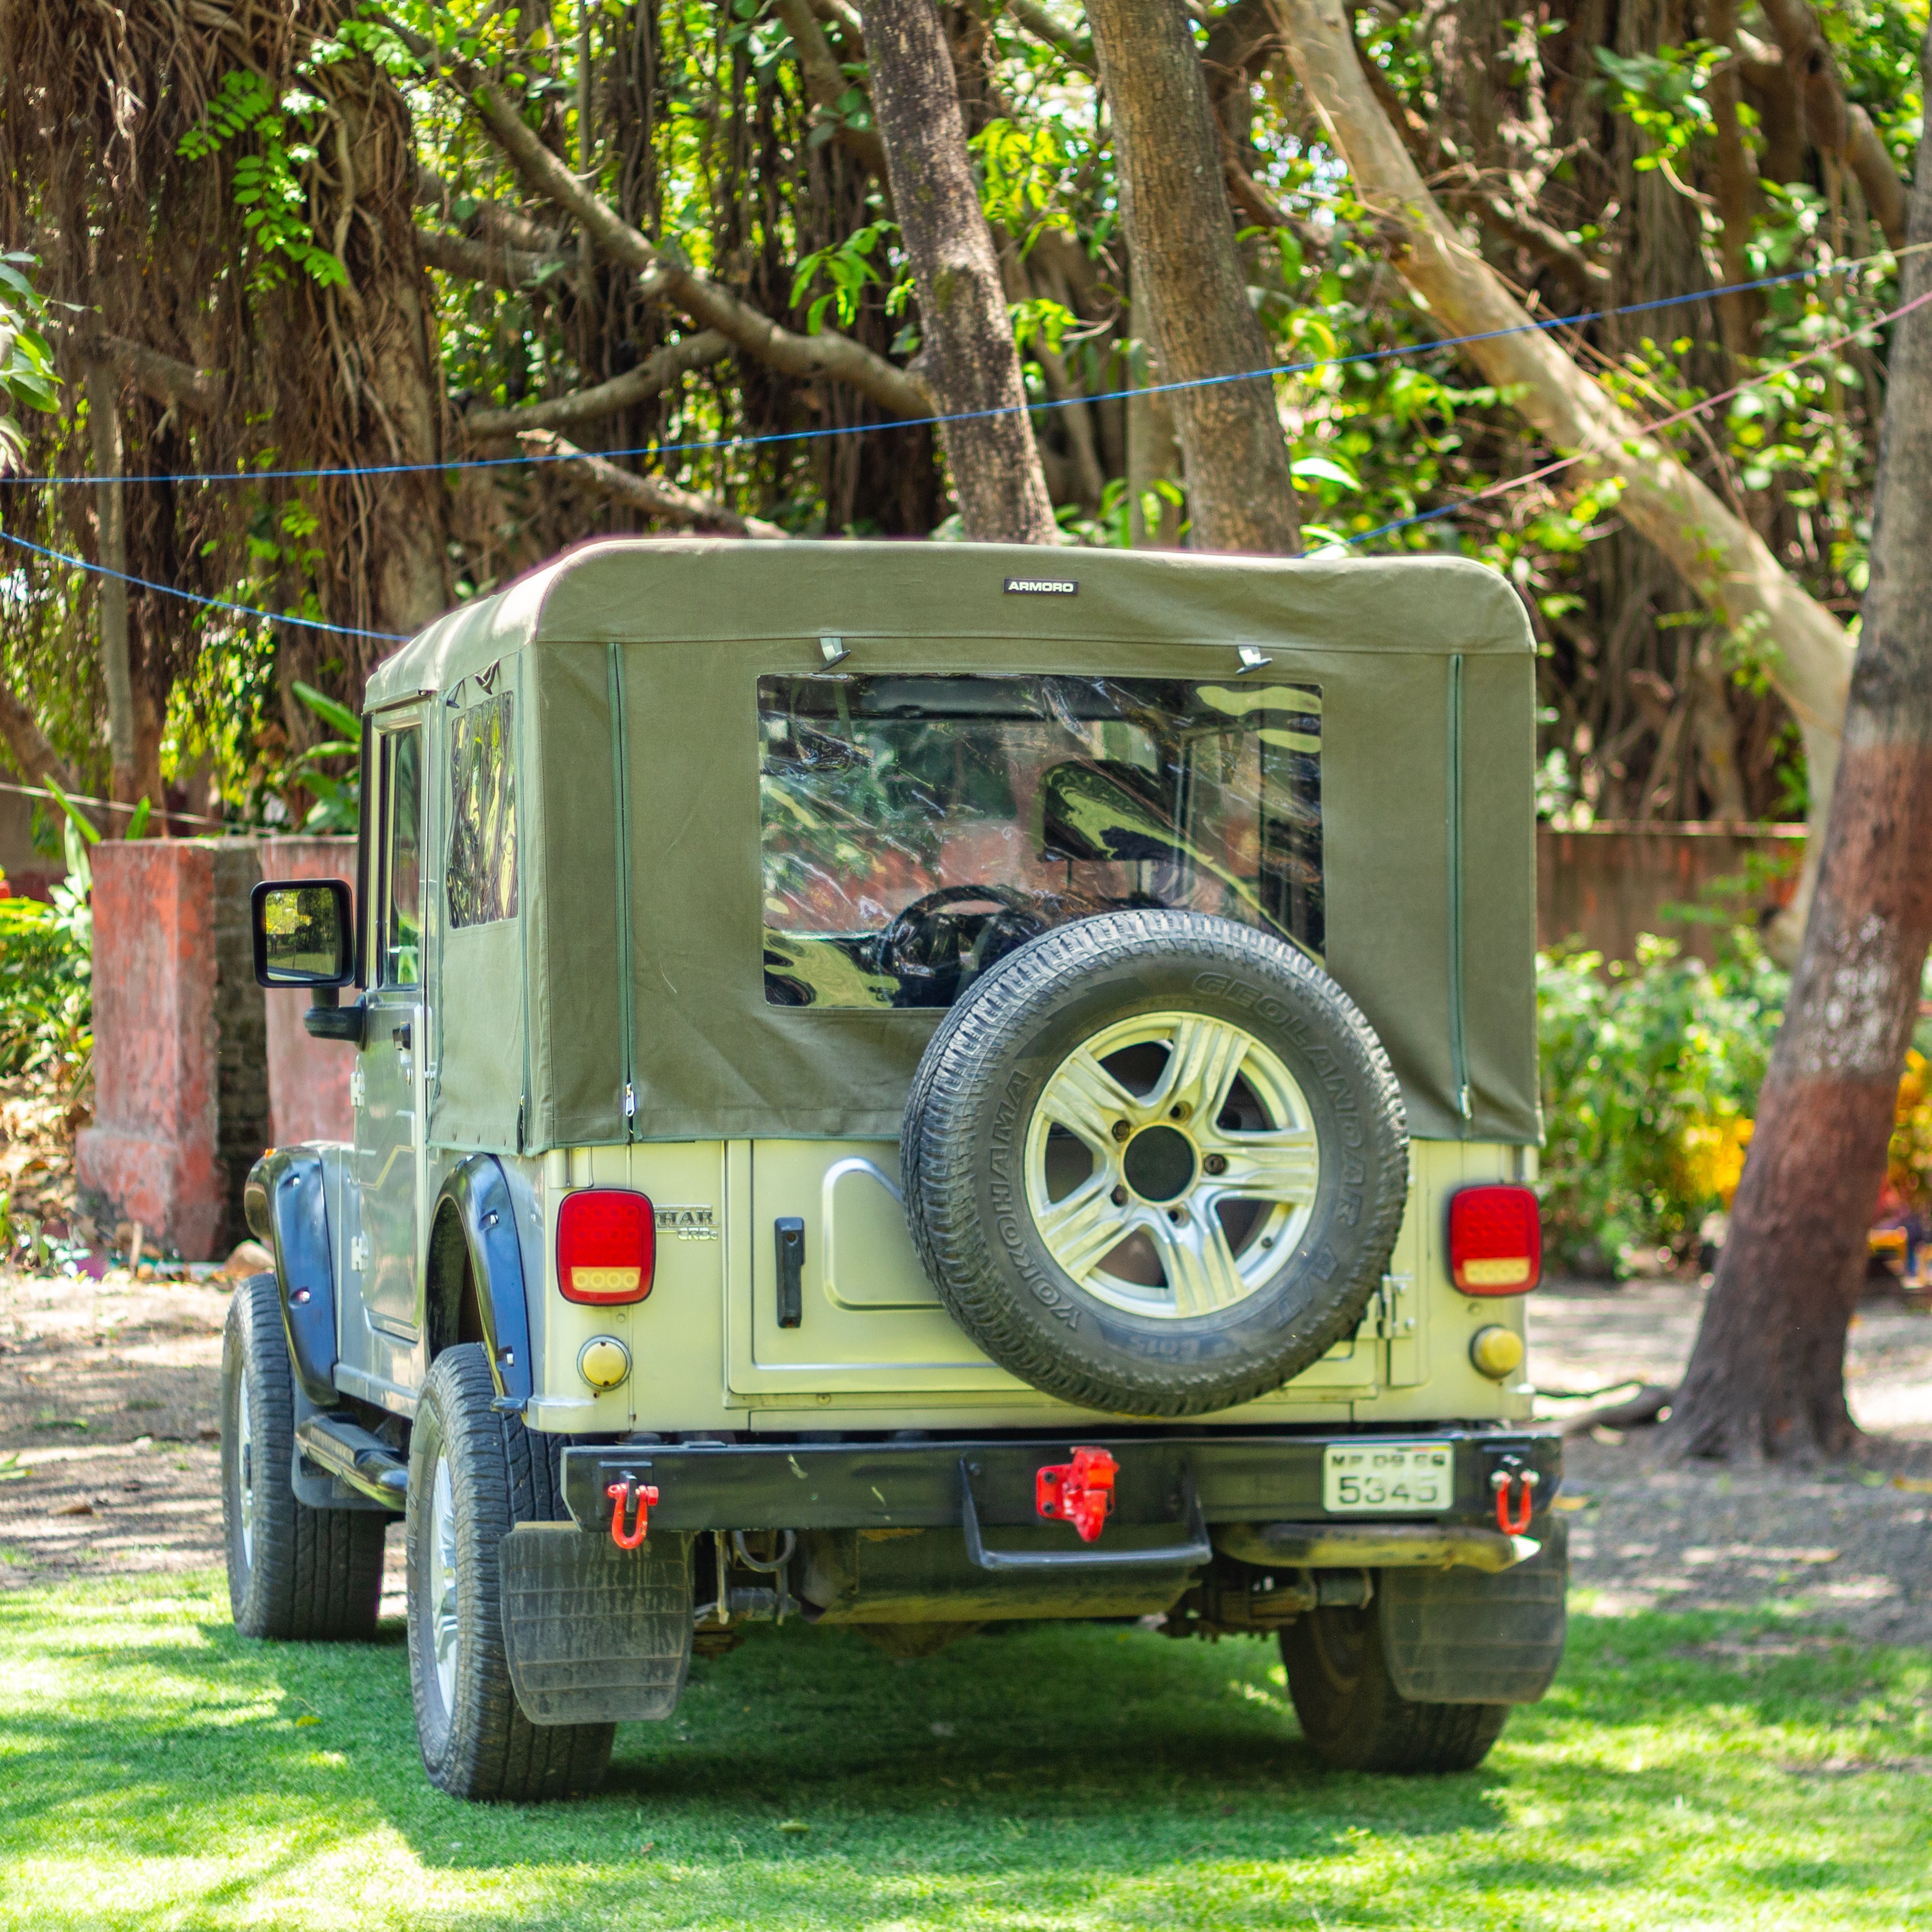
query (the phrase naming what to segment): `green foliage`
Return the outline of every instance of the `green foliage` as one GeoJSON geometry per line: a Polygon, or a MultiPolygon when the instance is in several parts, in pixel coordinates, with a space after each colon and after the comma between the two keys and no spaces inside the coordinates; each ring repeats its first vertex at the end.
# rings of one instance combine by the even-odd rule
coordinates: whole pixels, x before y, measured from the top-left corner
{"type": "Polygon", "coordinates": [[[25,271],[35,265],[36,257],[16,251],[0,251],[0,475],[18,466],[25,447],[25,433],[8,404],[40,412],[51,412],[58,406],[55,392],[58,384],[51,349],[38,326],[44,315],[44,303],[25,271]]]}
{"type": "Polygon", "coordinates": [[[310,198],[299,170],[317,161],[314,124],[321,118],[323,103],[305,91],[293,88],[278,99],[258,74],[232,70],[224,76],[198,126],[182,138],[178,152],[188,160],[206,158],[238,142],[252,142],[251,149],[237,154],[232,166],[232,199],[247,211],[243,221],[262,253],[255,272],[265,283],[278,282],[291,261],[323,286],[346,285],[347,272],[339,257],[318,243],[306,216],[310,198]]]}
{"type": "Polygon", "coordinates": [[[329,774],[320,769],[323,760],[360,758],[361,722],[352,710],[305,682],[294,680],[291,687],[296,696],[338,736],[306,750],[288,766],[282,779],[284,792],[299,788],[314,794],[317,801],[304,822],[303,830],[310,834],[353,833],[359,825],[359,775],[353,766],[346,776],[329,774]]]}
{"type": "MultiPolygon", "coordinates": [[[[897,235],[897,224],[887,218],[864,225],[838,243],[807,254],[800,262],[794,276],[789,299],[795,307],[822,275],[832,286],[812,299],[807,314],[807,331],[814,334],[822,331],[827,308],[835,309],[839,327],[849,328],[856,316],[866,286],[881,281],[871,257],[886,238],[897,235]]],[[[912,290],[909,269],[894,284],[887,298],[887,313],[896,315],[903,312],[912,290]]]]}
{"type": "Polygon", "coordinates": [[[69,874],[52,888],[50,904],[16,896],[0,898],[0,1076],[51,1071],[69,1088],[80,1087],[90,1070],[92,1046],[91,994],[92,913],[88,896],[92,881],[86,846],[70,818],[66,833],[69,874]]]}
{"type": "Polygon", "coordinates": [[[1618,1270],[1629,1253],[1666,1248],[1680,1256],[1694,1247],[1704,1215],[1727,1202],[1788,989],[1788,977],[1766,958],[1751,934],[1740,932],[1707,963],[1683,955],[1676,941],[1644,935],[1635,962],[1604,963],[1596,952],[1559,951],[1539,956],[1538,1004],[1545,1142],[1541,1166],[1544,1237],[1555,1259],[1584,1272],[1618,1270]]]}

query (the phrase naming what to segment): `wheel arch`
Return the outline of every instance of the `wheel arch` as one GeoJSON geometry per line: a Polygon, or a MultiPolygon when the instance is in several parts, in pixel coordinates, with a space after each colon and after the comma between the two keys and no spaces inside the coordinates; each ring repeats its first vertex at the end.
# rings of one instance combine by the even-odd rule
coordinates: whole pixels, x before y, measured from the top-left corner
{"type": "Polygon", "coordinates": [[[499,1161],[489,1154],[472,1154],[460,1162],[445,1180],[432,1210],[425,1287],[425,1313],[430,1360],[459,1343],[476,1340],[483,1345],[498,1396],[520,1406],[533,1393],[530,1322],[524,1273],[510,1188],[499,1161]]]}
{"type": "Polygon", "coordinates": [[[334,1408],[338,1400],[333,1379],[338,1351],[333,1253],[328,1223],[324,1150],[316,1144],[302,1144],[270,1150],[254,1162],[244,1187],[244,1214],[251,1232],[271,1249],[284,1329],[294,1378],[302,1393],[320,1408],[334,1408]]]}

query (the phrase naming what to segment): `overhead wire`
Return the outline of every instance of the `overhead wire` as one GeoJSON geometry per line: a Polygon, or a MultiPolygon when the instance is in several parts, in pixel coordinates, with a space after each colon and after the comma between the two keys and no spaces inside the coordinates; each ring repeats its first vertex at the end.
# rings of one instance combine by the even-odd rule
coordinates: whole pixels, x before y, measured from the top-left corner
{"type": "MultiPolygon", "coordinates": [[[[1894,262],[1932,246],[1920,243],[1862,257],[1720,287],[1561,317],[1534,319],[1509,328],[1244,372],[1106,393],[886,423],[656,446],[653,448],[597,453],[602,458],[752,446],[770,442],[865,434],[878,429],[945,424],[1067,406],[1072,402],[1114,400],[1248,381],[1438,351],[1502,338],[1714,299],[1720,296],[1856,271],[1878,262],[1894,262]]],[[[0,528],[0,540],[46,560],[209,608],[273,623],[376,641],[406,643],[407,635],[361,629],[204,596],[115,570],[79,556],[38,545],[0,528]]],[[[136,482],[216,483],[360,476],[576,460],[573,455],[481,459],[453,464],[354,466],[328,470],[170,474],[106,479],[80,477],[9,478],[8,482],[93,488],[136,482]]],[[[1636,426],[1646,436],[1699,415],[1902,317],[1932,299],[1931,290],[1780,365],[1655,422],[1636,426]]],[[[1339,548],[1350,548],[1420,524],[1436,520],[1601,455],[1586,450],[1496,483],[1456,501],[1338,541],[1339,548]]]]}
{"type": "MultiPolygon", "coordinates": [[[[1932,245],[1920,242],[1845,261],[1802,268],[1736,284],[1562,316],[1533,318],[1508,328],[1254,368],[1244,371],[971,410],[820,428],[770,432],[752,436],[721,436],[595,452],[603,460],[732,451],[919,427],[940,427],[1018,414],[1042,414],[1079,405],[1131,399],[1304,374],[1322,370],[1421,356],[1516,334],[1582,326],[1592,322],[1713,301],[1722,297],[1827,277],[1858,273],[1875,263],[1896,262],[1932,245]]],[[[0,483],[24,487],[98,488],[149,484],[234,484],[550,466],[580,460],[584,452],[485,457],[422,463],[198,472],[176,472],[105,478],[52,474],[0,476],[0,483]]]]}

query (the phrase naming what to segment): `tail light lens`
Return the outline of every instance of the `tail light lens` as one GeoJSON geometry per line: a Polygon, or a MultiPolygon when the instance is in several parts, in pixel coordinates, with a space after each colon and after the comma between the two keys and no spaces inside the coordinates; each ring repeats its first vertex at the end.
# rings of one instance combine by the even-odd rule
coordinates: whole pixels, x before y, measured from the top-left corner
{"type": "Polygon", "coordinates": [[[1541,1263],[1540,1213],[1535,1194],[1526,1186],[1491,1184],[1463,1187],[1451,1198],[1449,1216],[1449,1250],[1454,1286],[1466,1294],[1479,1296],[1508,1296],[1525,1293],[1538,1286],[1541,1263]]]}
{"type": "Polygon", "coordinates": [[[628,1304],[646,1299],[652,1290],[655,1260],[655,1220],[652,1204],[646,1196],[631,1190],[593,1188],[569,1192],[560,1206],[556,1237],[559,1286],[566,1300],[596,1306],[628,1304]]]}

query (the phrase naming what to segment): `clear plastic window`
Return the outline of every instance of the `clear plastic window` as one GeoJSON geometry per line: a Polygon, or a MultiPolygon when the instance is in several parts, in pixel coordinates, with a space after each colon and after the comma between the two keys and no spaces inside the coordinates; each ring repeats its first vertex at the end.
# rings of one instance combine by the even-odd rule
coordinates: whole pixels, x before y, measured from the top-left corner
{"type": "Polygon", "coordinates": [[[386,910],[381,984],[386,986],[415,986],[420,983],[422,907],[420,839],[421,815],[421,728],[413,725],[386,738],[384,757],[387,776],[386,910]]]}
{"type": "Polygon", "coordinates": [[[1053,926],[1112,910],[1158,906],[1214,914],[1278,934],[1318,958],[1324,946],[1319,769],[1321,695],[1314,687],[1155,680],[932,676],[764,678],[759,685],[765,991],[773,1004],[860,1008],[946,1006],[1000,957],[1053,926]]]}
{"type": "Polygon", "coordinates": [[[450,926],[454,929],[516,917],[518,892],[513,694],[507,690],[455,716],[451,740],[451,827],[446,890],[450,926]]]}

